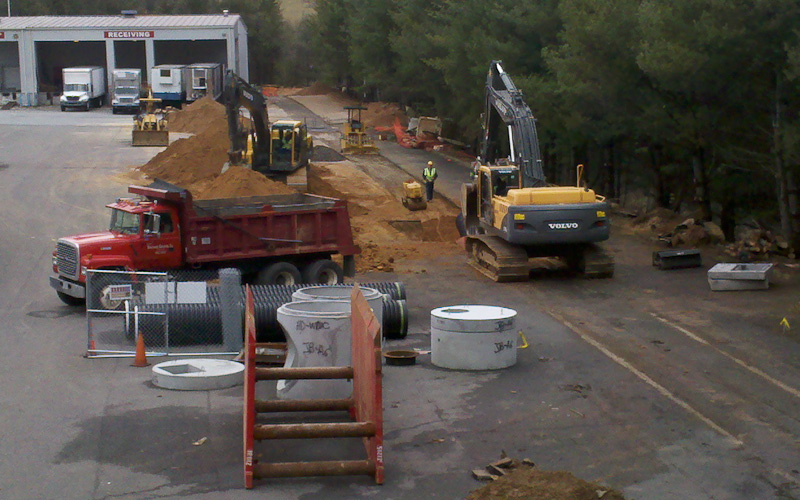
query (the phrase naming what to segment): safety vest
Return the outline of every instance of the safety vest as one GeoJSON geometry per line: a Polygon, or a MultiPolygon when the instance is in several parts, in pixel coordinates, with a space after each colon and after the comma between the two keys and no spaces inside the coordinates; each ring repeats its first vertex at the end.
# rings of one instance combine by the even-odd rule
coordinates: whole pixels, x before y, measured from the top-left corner
{"type": "Polygon", "coordinates": [[[434,167],[425,167],[423,171],[423,176],[425,180],[429,182],[433,182],[436,178],[437,177],[436,168],[434,167]]]}

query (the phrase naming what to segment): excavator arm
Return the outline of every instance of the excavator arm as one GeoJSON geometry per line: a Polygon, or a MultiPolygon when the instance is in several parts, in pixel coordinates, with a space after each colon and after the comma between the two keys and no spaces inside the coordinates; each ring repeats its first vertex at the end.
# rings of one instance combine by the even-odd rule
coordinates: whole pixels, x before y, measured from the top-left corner
{"type": "Polygon", "coordinates": [[[523,99],[523,95],[503,69],[500,61],[493,61],[490,66],[485,89],[484,132],[481,148],[481,158],[486,165],[509,164],[516,165],[520,170],[522,187],[542,187],[546,186],[536,128],[535,119],[530,109],[523,99]]]}
{"type": "Polygon", "coordinates": [[[247,138],[248,132],[243,128],[238,111],[243,107],[248,110],[253,125],[254,139],[253,144],[252,169],[258,170],[269,165],[269,147],[270,143],[268,114],[266,101],[261,92],[230,70],[225,75],[223,94],[223,101],[226,107],[229,134],[231,147],[228,152],[230,165],[242,165],[244,153],[247,147],[247,138]]]}

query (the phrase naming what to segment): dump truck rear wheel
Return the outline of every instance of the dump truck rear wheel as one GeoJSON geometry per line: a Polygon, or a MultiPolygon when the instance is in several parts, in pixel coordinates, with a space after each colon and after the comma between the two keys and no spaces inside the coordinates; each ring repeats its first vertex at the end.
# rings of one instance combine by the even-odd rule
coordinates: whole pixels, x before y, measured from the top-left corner
{"type": "Polygon", "coordinates": [[[301,279],[301,275],[296,266],[288,262],[278,262],[269,265],[259,272],[254,283],[262,285],[268,284],[289,285],[294,285],[300,283],[301,279]]]}
{"type": "Polygon", "coordinates": [[[322,259],[313,262],[304,269],[302,275],[304,283],[311,284],[333,285],[334,284],[342,283],[344,275],[342,268],[334,262],[328,259],[322,259]]]}

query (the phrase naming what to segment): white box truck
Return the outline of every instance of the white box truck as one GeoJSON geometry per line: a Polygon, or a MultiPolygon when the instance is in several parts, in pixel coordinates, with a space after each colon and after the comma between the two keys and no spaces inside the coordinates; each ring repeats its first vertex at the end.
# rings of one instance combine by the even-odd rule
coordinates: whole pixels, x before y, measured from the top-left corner
{"type": "Polygon", "coordinates": [[[72,67],[63,69],[63,92],[60,98],[60,102],[61,110],[64,111],[68,108],[82,109],[87,111],[92,107],[101,107],[106,94],[105,71],[103,67],[72,67]]]}
{"type": "Polygon", "coordinates": [[[187,79],[186,98],[187,102],[192,102],[209,94],[212,98],[217,99],[221,94],[222,90],[224,69],[222,64],[218,63],[196,63],[188,66],[189,79],[187,79]]]}
{"type": "Polygon", "coordinates": [[[162,105],[172,105],[178,107],[186,100],[185,82],[187,78],[186,75],[188,71],[186,66],[182,65],[157,65],[152,68],[150,81],[153,97],[162,99],[162,105]]]}
{"type": "Polygon", "coordinates": [[[112,107],[112,113],[127,112],[137,113],[139,109],[141,92],[141,69],[115,69],[112,73],[113,78],[111,99],[112,107]]]}

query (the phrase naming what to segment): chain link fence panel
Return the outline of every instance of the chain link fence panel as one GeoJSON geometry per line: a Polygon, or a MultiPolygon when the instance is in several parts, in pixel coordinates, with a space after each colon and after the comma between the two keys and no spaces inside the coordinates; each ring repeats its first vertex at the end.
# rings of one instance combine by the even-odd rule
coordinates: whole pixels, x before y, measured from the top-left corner
{"type": "Polygon", "coordinates": [[[191,355],[225,355],[238,353],[242,344],[241,321],[241,277],[236,270],[225,270],[234,272],[233,281],[228,278],[225,307],[220,307],[220,279],[217,271],[181,271],[169,273],[88,270],[87,275],[87,309],[88,357],[126,357],[135,355],[137,333],[142,336],[148,356],[191,355]],[[223,311],[226,315],[227,330],[223,333],[223,311]]]}

